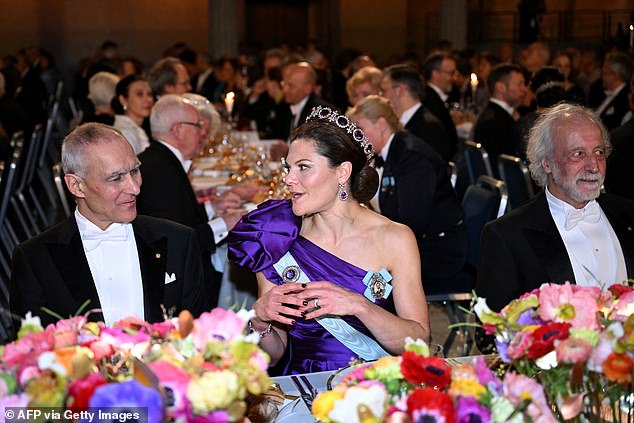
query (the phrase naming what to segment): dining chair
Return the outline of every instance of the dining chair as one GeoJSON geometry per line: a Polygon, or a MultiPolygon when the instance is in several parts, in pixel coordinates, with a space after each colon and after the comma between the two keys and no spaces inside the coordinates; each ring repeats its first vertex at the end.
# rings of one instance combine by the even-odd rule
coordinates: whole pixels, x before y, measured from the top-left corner
{"type": "Polygon", "coordinates": [[[427,302],[431,304],[436,303],[442,306],[449,320],[449,331],[443,343],[443,351],[446,357],[448,356],[459,333],[464,340],[458,351],[459,355],[464,356],[469,355],[474,343],[474,338],[469,328],[465,325],[468,321],[468,316],[462,308],[468,309],[472,298],[472,292],[461,292],[457,293],[446,293],[426,295],[427,302]]]}
{"type": "Polygon", "coordinates": [[[486,175],[490,177],[494,177],[493,171],[488,153],[486,151],[480,143],[472,141],[465,141],[464,155],[468,173],[471,184],[475,184],[479,176],[486,175]]]}
{"type": "Polygon", "coordinates": [[[509,210],[517,208],[534,196],[534,192],[533,183],[530,176],[528,168],[519,157],[504,154],[500,154],[497,161],[500,177],[505,183],[507,187],[509,199],[509,210]]]}
{"type": "Polygon", "coordinates": [[[485,225],[490,221],[502,216],[506,211],[508,200],[508,193],[504,182],[488,176],[484,175],[477,178],[476,183],[469,186],[463,198],[462,204],[465,217],[465,225],[467,229],[468,243],[467,264],[476,269],[481,233],[485,225]]]}

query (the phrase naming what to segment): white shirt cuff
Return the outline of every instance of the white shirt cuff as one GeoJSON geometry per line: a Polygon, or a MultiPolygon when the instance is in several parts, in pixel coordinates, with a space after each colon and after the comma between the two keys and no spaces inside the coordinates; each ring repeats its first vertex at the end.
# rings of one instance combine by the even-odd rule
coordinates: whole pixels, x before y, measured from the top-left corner
{"type": "Polygon", "coordinates": [[[211,220],[208,223],[210,226],[214,235],[214,239],[216,244],[218,244],[227,237],[228,233],[228,229],[223,219],[219,217],[211,220]]]}
{"type": "Polygon", "coordinates": [[[206,201],[202,204],[204,204],[205,210],[207,214],[209,220],[215,219],[214,218],[216,214],[210,201],[206,201]]]}

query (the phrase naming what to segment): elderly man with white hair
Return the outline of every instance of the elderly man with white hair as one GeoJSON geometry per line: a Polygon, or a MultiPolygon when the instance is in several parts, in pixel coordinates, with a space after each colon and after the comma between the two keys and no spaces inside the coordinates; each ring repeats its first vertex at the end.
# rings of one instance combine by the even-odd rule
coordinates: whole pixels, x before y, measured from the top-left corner
{"type": "Polygon", "coordinates": [[[220,278],[220,274],[212,269],[210,256],[243,214],[238,208],[240,204],[240,197],[229,192],[212,204],[199,204],[187,175],[193,157],[199,153],[202,141],[206,136],[205,126],[196,107],[190,101],[179,95],[168,94],[161,97],[154,106],[150,117],[150,121],[154,142],[138,156],[141,163],[141,173],[144,179],[143,189],[136,200],[139,212],[147,215],[169,219],[193,228],[198,237],[206,266],[207,281],[205,287],[208,293],[209,306],[216,306],[220,278]]]}
{"type": "Polygon", "coordinates": [[[478,295],[485,298],[492,309],[499,310],[510,301],[546,283],[562,284],[567,281],[578,285],[606,287],[634,277],[634,202],[628,199],[601,193],[606,169],[606,160],[610,147],[605,128],[591,110],[571,104],[560,104],[544,111],[530,131],[527,151],[532,178],[545,189],[525,205],[486,225],[482,234],[476,289],[478,295]]]}

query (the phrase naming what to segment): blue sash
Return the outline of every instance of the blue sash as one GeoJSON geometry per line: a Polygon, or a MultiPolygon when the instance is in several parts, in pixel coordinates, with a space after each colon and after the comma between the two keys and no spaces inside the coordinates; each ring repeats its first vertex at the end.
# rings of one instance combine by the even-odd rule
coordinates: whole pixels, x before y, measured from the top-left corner
{"type": "MultiPolygon", "coordinates": [[[[366,361],[375,360],[382,357],[390,355],[373,339],[355,329],[340,317],[336,316],[322,316],[315,319],[325,329],[344,345],[360,357],[366,361]]],[[[277,261],[278,262],[273,265],[277,273],[286,281],[285,275],[290,268],[292,272],[297,272],[291,281],[298,283],[306,283],[310,282],[306,274],[300,269],[298,264],[289,251],[277,261]]]]}

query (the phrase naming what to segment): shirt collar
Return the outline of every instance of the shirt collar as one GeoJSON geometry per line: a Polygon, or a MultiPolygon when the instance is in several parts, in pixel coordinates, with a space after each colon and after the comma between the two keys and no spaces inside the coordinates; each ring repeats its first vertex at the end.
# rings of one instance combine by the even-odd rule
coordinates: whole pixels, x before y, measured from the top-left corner
{"type": "MultiPolygon", "coordinates": [[[[298,120],[298,117],[301,112],[306,104],[310,96],[306,96],[299,102],[290,106],[291,111],[292,115],[294,115],[298,120]]],[[[302,122],[298,122],[298,124],[304,123],[302,122]]]]}
{"type": "Polygon", "coordinates": [[[513,116],[514,109],[509,104],[502,100],[494,98],[490,98],[490,101],[498,105],[504,109],[510,116],[513,116]]]}
{"type": "MultiPolygon", "coordinates": [[[[552,194],[546,185],[545,191],[547,200],[551,213],[566,217],[565,216],[566,212],[570,210],[575,209],[575,207],[568,203],[556,197],[552,194]]],[[[591,203],[596,203],[596,200],[591,200],[585,205],[583,209],[587,208],[591,203]]]]}
{"type": "Polygon", "coordinates": [[[176,148],[170,144],[166,142],[161,140],[156,140],[165,146],[174,154],[181,164],[186,173],[188,172],[192,162],[191,160],[185,160],[181,152],[176,148]]]}
{"type": "Polygon", "coordinates": [[[447,94],[434,84],[430,82],[429,81],[428,86],[431,88],[437,93],[443,102],[446,102],[448,98],[448,94],[447,94]]]}
{"type": "Polygon", "coordinates": [[[382,149],[379,154],[383,159],[385,161],[387,161],[387,158],[389,151],[390,146],[395,134],[393,132],[382,149]]]}
{"type": "Polygon", "coordinates": [[[623,83],[615,89],[611,91],[606,90],[604,91],[607,97],[608,96],[616,96],[626,85],[627,84],[623,83]]]}
{"type": "Polygon", "coordinates": [[[78,208],[75,208],[74,214],[80,234],[81,236],[88,230],[95,232],[99,231],[104,233],[112,230],[116,227],[121,226],[126,226],[131,224],[129,223],[120,223],[114,222],[110,224],[106,230],[103,230],[96,225],[86,217],[82,215],[78,208]]]}
{"type": "Polygon", "coordinates": [[[400,121],[403,125],[404,126],[408,123],[411,118],[422,105],[419,101],[412,106],[404,111],[403,112],[400,118],[400,121]]]}

